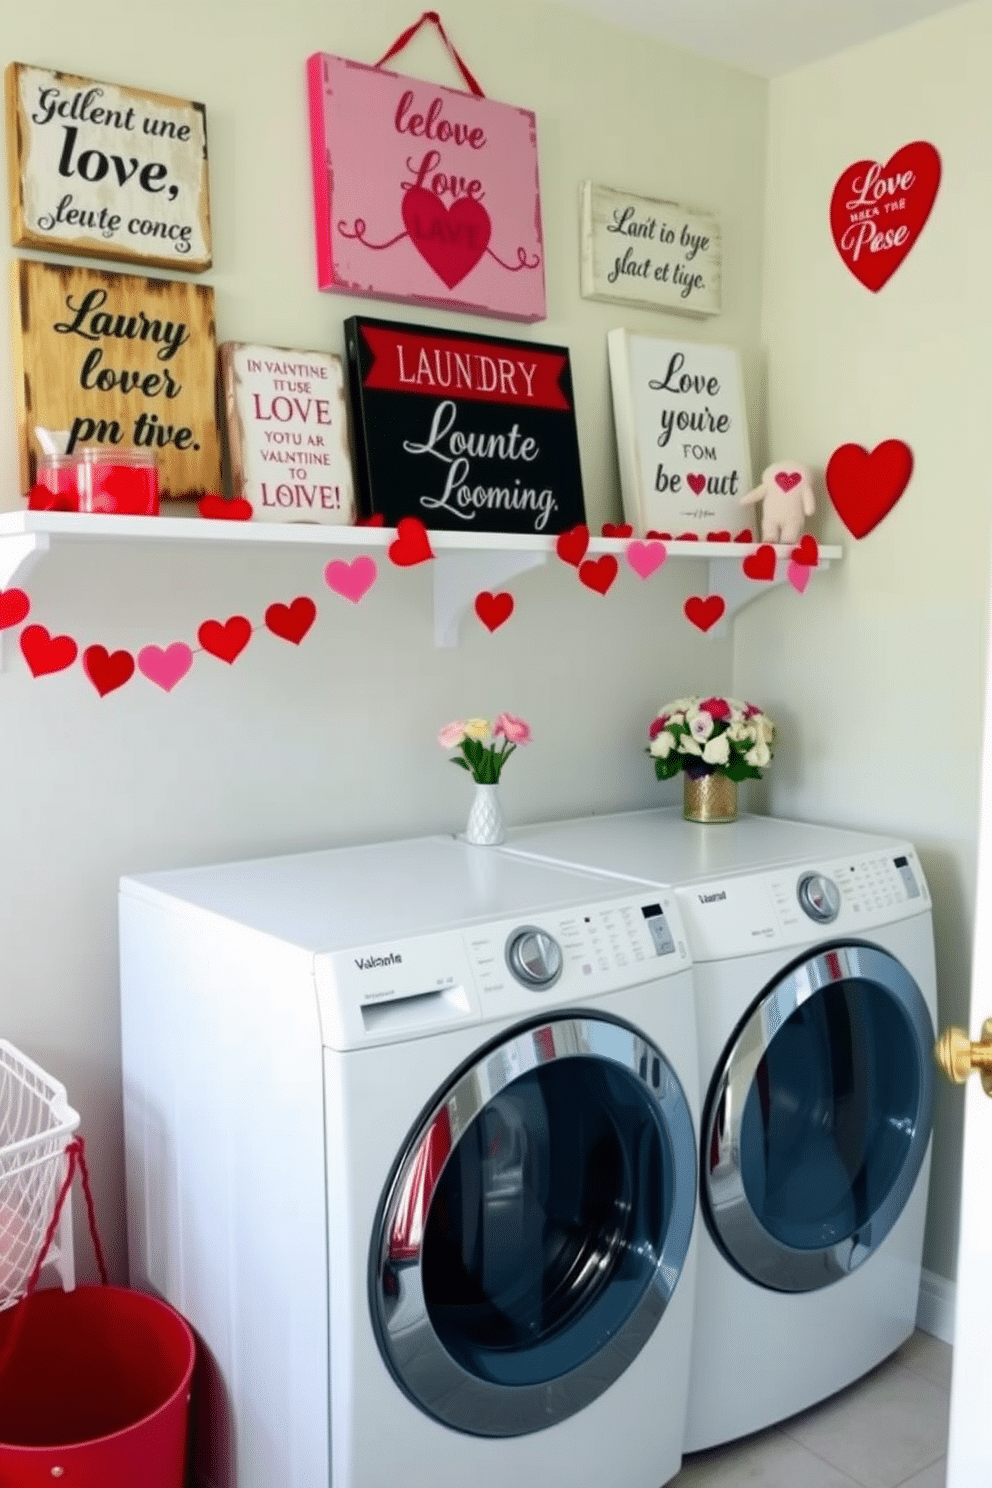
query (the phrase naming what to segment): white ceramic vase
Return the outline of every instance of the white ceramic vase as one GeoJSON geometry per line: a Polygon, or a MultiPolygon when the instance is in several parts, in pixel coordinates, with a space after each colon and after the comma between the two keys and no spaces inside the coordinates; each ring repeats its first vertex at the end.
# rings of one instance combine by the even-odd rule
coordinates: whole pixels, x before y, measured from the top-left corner
{"type": "Polygon", "coordinates": [[[491,846],[501,843],[505,838],[505,826],[498,785],[476,783],[474,797],[469,814],[465,835],[466,841],[474,845],[491,846]]]}

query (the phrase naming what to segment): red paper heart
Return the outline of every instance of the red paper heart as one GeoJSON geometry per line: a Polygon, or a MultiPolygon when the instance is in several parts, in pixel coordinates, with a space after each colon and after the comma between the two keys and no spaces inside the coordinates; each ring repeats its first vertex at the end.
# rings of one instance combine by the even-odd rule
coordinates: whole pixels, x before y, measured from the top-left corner
{"type": "Polygon", "coordinates": [[[248,618],[236,614],[223,623],[212,618],[202,623],[198,631],[198,639],[203,649],[230,664],[240,655],[251,639],[252,628],[248,618]]]}
{"type": "Polygon", "coordinates": [[[602,595],[606,593],[616,579],[619,569],[618,560],[613,555],[605,554],[594,560],[586,560],[579,565],[578,574],[580,581],[587,587],[602,595]]]}
{"type": "Polygon", "coordinates": [[[754,539],[752,529],[746,528],[738,532],[734,537],[734,542],[747,543],[752,543],[754,539]]]}
{"type": "Polygon", "coordinates": [[[356,521],[355,525],[361,527],[380,527],[384,526],[385,522],[384,514],[380,512],[363,517],[359,517],[356,521]]]}
{"type": "Polygon", "coordinates": [[[681,541],[686,541],[695,542],[699,541],[699,534],[695,532],[685,532],[678,535],[676,540],[681,541]]]}
{"type": "Polygon", "coordinates": [[[218,520],[250,520],[253,514],[253,508],[247,500],[240,498],[228,501],[218,494],[207,494],[198,502],[198,509],[202,517],[218,520]]]}
{"type": "Polygon", "coordinates": [[[403,221],[414,246],[430,267],[450,289],[460,283],[478,262],[488,247],[492,229],[489,214],[480,202],[470,197],[459,197],[449,207],[436,195],[420,186],[411,186],[404,192],[401,210],[403,221]]]}
{"type": "Polygon", "coordinates": [[[728,530],[721,530],[708,533],[706,540],[712,542],[728,542],[732,540],[732,533],[728,530]]]}
{"type": "Polygon", "coordinates": [[[69,636],[64,635],[52,637],[47,629],[38,623],[25,628],[19,637],[21,650],[32,674],[36,677],[64,670],[73,664],[78,653],[77,643],[69,636]]]}
{"type": "Polygon", "coordinates": [[[913,453],[902,440],[884,440],[869,453],[864,447],[853,443],[842,445],[830,456],[825,473],[825,481],[830,498],[841,519],[855,538],[860,539],[873,529],[890,511],[905,489],[913,470],[913,453]]]}
{"type": "Polygon", "coordinates": [[[647,540],[654,540],[671,541],[673,536],[669,533],[651,529],[646,534],[647,540]]]}
{"type": "Polygon", "coordinates": [[[135,658],[126,650],[120,650],[110,653],[101,645],[97,644],[87,647],[83,654],[83,669],[98,693],[102,697],[124,685],[133,675],[135,668],[135,658]]]}
{"type": "Polygon", "coordinates": [[[494,593],[483,591],[476,596],[474,607],[479,619],[492,633],[509,619],[514,610],[515,604],[512,594],[505,591],[494,593]]]}
{"type": "Polygon", "coordinates": [[[830,206],[830,225],[837,250],[850,272],[867,288],[876,293],[899,267],[915,243],[931,211],[941,177],[941,161],[937,150],[926,141],[915,141],[898,149],[884,166],[872,160],[856,161],[841,174],[833,190],[830,206]]]}
{"type": "Polygon", "coordinates": [[[790,471],[792,472],[777,472],[774,477],[775,482],[783,492],[788,492],[801,482],[802,476],[800,472],[790,471]]]}
{"type": "Polygon", "coordinates": [[[724,599],[718,595],[711,595],[706,597],[693,596],[686,600],[683,608],[687,619],[701,631],[706,632],[723,617],[726,606],[724,599]]]}
{"type": "Polygon", "coordinates": [[[316,606],[313,600],[305,596],[298,596],[288,606],[282,603],[273,603],[265,611],[265,624],[270,631],[281,638],[294,644],[298,644],[311,628],[316,616],[316,606]]]}
{"type": "Polygon", "coordinates": [[[687,483],[694,493],[698,495],[705,489],[706,483],[706,477],[702,474],[688,474],[686,478],[687,483]]]}
{"type": "Polygon", "coordinates": [[[791,555],[792,560],[801,565],[809,567],[818,567],[818,555],[819,551],[817,541],[810,534],[806,534],[802,538],[798,546],[792,550],[791,555]]]}
{"type": "Polygon", "coordinates": [[[28,510],[35,510],[74,511],[78,510],[78,497],[67,492],[59,493],[52,492],[44,483],[37,483],[30,488],[28,495],[28,510]]]}
{"type": "Polygon", "coordinates": [[[27,594],[19,588],[13,588],[6,591],[0,590],[0,629],[8,628],[17,624],[26,617],[30,609],[30,601],[27,594]]]}
{"type": "Polygon", "coordinates": [[[588,548],[589,542],[589,530],[585,524],[580,524],[560,534],[556,540],[556,553],[561,560],[575,567],[579,566],[588,548]]]}
{"type": "Polygon", "coordinates": [[[414,517],[404,517],[397,523],[397,537],[387,548],[388,556],[396,566],[413,566],[427,560],[434,558],[426,528],[420,520],[414,517]]]}
{"type": "Polygon", "coordinates": [[[754,580],[768,581],[774,578],[776,567],[776,555],[774,547],[769,544],[762,544],[754,553],[749,555],[743,560],[742,569],[745,575],[754,580]]]}
{"type": "Polygon", "coordinates": [[[633,535],[633,527],[628,524],[624,524],[604,523],[602,527],[602,536],[616,538],[625,538],[633,535]]]}

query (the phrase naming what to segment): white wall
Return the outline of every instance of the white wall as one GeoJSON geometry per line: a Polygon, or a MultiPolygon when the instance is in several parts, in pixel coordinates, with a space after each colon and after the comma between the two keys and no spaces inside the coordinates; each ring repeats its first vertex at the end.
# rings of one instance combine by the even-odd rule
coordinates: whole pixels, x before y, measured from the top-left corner
{"type": "MultiPolygon", "coordinates": [[[[760,698],[782,725],[784,742],[766,783],[774,812],[903,834],[917,842],[934,897],[941,1021],[967,1022],[990,549],[990,475],[988,436],[992,389],[989,265],[992,255],[992,195],[988,188],[992,111],[986,64],[992,52],[992,4],[971,4],[777,80],[771,86],[764,321],[768,360],[769,457],[807,459],[822,471],[833,448],[850,441],[872,448],[884,438],[902,438],[914,451],[915,471],[903,498],[875,531],[855,542],[825,498],[814,525],[821,541],[843,543],[845,560],[808,588],[800,610],[786,592],[746,610],[735,631],[735,682],[742,695],[760,698]],[[899,146],[917,139],[930,141],[942,156],[943,174],[934,210],[915,247],[880,293],[866,291],[843,266],[829,234],[828,209],[834,182],[848,165],[860,159],[886,160],[899,146]]],[[[940,1081],[926,1266],[943,1277],[955,1275],[962,1101],[940,1081]]]]}
{"type": "MultiPolygon", "coordinates": [[[[138,678],[101,701],[79,669],[33,681],[15,648],[0,682],[0,1030],[65,1081],[84,1118],[104,1240],[116,1276],[124,1274],[115,888],[121,872],[460,827],[468,810],[469,788],[435,744],[436,729],[452,717],[509,709],[531,720],[537,741],[513,760],[504,785],[508,815],[519,821],[675,799],[676,787],[658,788],[641,748],[648,719],[668,696],[730,687],[731,642],[701,637],[682,619],[681,601],[706,581],[698,565],[670,566],[647,586],[626,573],[606,599],[582,589],[558,562],[515,583],[519,613],[493,637],[470,618],[459,650],[433,649],[428,573],[391,571],[357,610],[322,588],[322,562],[302,553],[139,551],[119,545],[56,551],[29,574],[33,619],[107,648],[192,641],[200,621],[241,612],[259,624],[266,604],[307,592],[318,601],[318,622],[298,651],[262,631],[232,668],[205,655],[170,697],[138,678]]],[[[604,337],[614,324],[722,341],[742,349],[755,434],[762,420],[759,350],[767,84],[534,0],[447,0],[442,15],[457,45],[491,96],[536,109],[548,271],[548,321],[530,328],[386,306],[397,318],[472,326],[571,346],[589,525],[619,519],[604,337]],[[714,210],[724,225],[724,315],[707,323],[583,302],[578,293],[578,185],[586,177],[714,210]]],[[[340,352],[344,317],[385,308],[315,291],[304,74],[305,57],[320,49],[372,62],[417,13],[405,0],[271,3],[258,0],[52,1],[9,8],[4,25],[5,58],[200,100],[207,106],[212,214],[218,338],[340,352]]],[[[0,330],[0,508],[18,507],[9,332],[0,330]]],[[[436,38],[420,37],[401,62],[408,71],[455,83],[436,38]]]]}

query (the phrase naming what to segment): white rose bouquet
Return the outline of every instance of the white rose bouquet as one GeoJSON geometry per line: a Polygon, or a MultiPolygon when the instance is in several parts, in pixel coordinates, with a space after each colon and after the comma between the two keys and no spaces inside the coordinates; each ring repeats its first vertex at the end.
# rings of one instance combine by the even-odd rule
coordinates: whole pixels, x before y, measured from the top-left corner
{"type": "Polygon", "coordinates": [[[750,703],[715,696],[704,699],[688,698],[675,700],[661,709],[650,725],[647,752],[653,759],[657,779],[666,781],[682,771],[693,778],[719,773],[737,783],[749,778],[761,778],[761,771],[772,760],[776,733],[775,724],[761,709],[750,703]]]}

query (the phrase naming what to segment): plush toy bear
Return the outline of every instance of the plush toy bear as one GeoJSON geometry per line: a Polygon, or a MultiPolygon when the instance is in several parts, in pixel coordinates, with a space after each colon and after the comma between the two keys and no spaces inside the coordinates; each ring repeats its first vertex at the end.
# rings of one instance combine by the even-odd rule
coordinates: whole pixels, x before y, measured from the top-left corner
{"type": "Polygon", "coordinates": [[[797,541],[803,530],[805,518],[814,515],[815,505],[809,468],[794,461],[781,461],[769,465],[763,472],[760,485],[740,498],[741,506],[762,502],[761,541],[775,543],[791,543],[797,541]]]}

